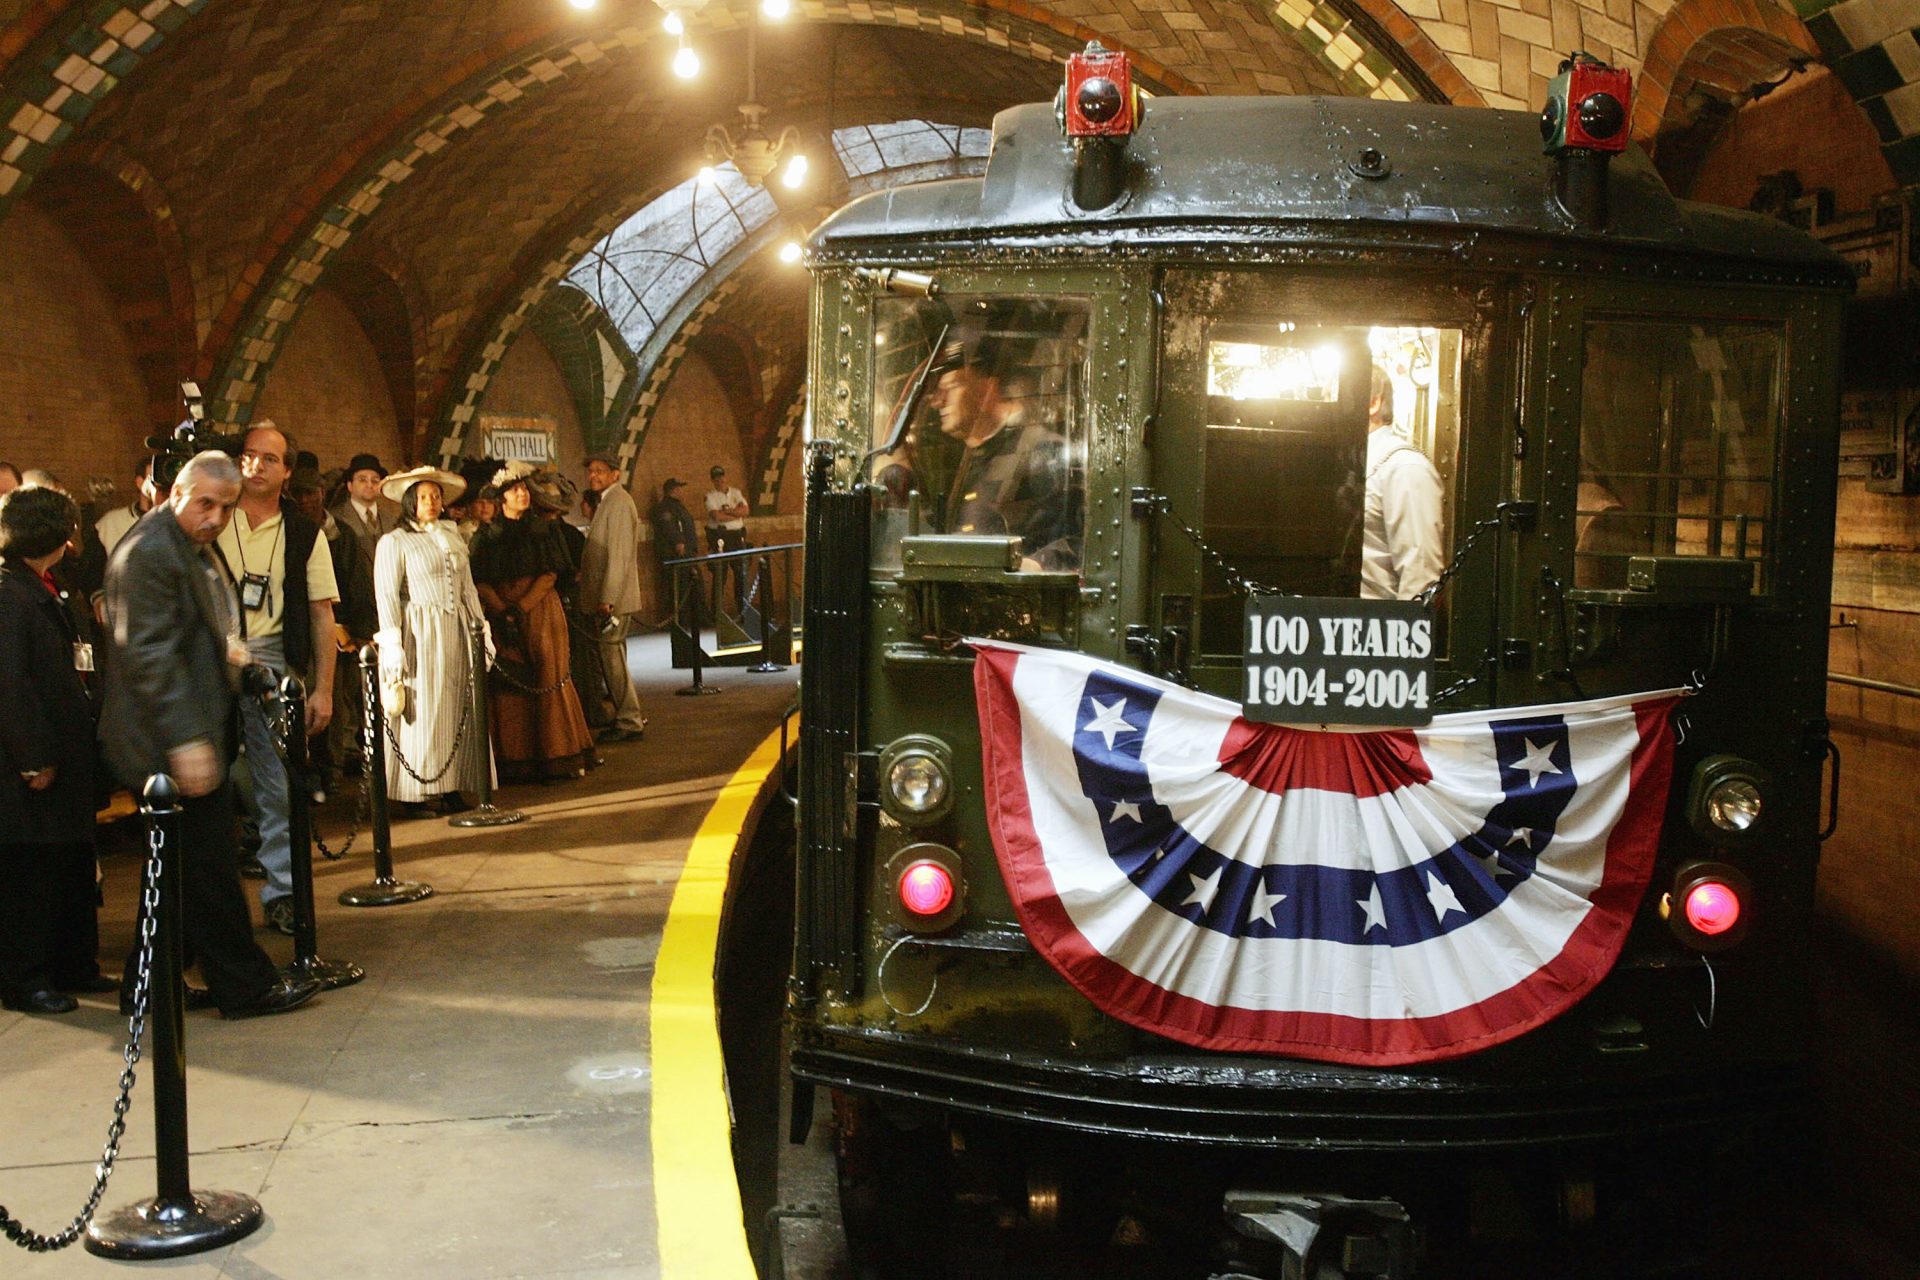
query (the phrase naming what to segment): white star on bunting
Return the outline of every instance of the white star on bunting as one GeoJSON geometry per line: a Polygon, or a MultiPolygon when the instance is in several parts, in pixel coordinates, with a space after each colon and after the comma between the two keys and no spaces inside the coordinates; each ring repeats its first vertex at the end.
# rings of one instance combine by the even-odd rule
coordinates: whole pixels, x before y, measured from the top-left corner
{"type": "Polygon", "coordinates": [[[1363,926],[1363,935],[1375,927],[1386,929],[1383,905],[1378,884],[1374,883],[1367,899],[1356,900],[1356,904],[1365,912],[1366,920],[1363,926]]]}
{"type": "Polygon", "coordinates": [[[1502,862],[1497,852],[1489,852],[1478,859],[1489,874],[1497,879],[1504,877],[1511,878],[1517,875],[1502,862]]]}
{"type": "Polygon", "coordinates": [[[1203,914],[1208,911],[1217,892],[1224,874],[1224,864],[1209,877],[1203,878],[1196,873],[1188,873],[1192,888],[1186,899],[1182,902],[1180,906],[1198,905],[1203,914]]]}
{"type": "Polygon", "coordinates": [[[1429,876],[1429,887],[1426,895],[1435,912],[1436,918],[1443,921],[1449,912],[1467,913],[1448,883],[1430,871],[1429,876]]]}
{"type": "Polygon", "coordinates": [[[1516,843],[1522,845],[1527,851],[1531,852],[1531,841],[1533,834],[1533,829],[1526,827],[1519,827],[1512,830],[1506,846],[1510,847],[1516,843]]]}
{"type": "Polygon", "coordinates": [[[1088,697],[1098,714],[1086,724],[1086,730],[1101,733],[1105,740],[1107,748],[1112,750],[1117,734],[1136,732],[1135,727],[1128,724],[1124,719],[1126,700],[1121,698],[1110,704],[1102,704],[1099,699],[1088,697]]]}
{"type": "Polygon", "coordinates": [[[1115,801],[1108,819],[1109,824],[1117,821],[1124,817],[1136,823],[1143,823],[1138,803],[1127,801],[1115,801]]]}
{"type": "Polygon", "coordinates": [[[1263,922],[1270,926],[1274,926],[1273,911],[1278,905],[1286,900],[1288,895],[1268,893],[1264,879],[1256,884],[1254,898],[1249,910],[1248,923],[1263,922]]]}
{"type": "Polygon", "coordinates": [[[1525,739],[1526,752],[1522,759],[1515,764],[1515,768],[1528,773],[1528,784],[1530,789],[1537,787],[1540,776],[1544,773],[1561,774],[1562,770],[1551,761],[1554,744],[1551,740],[1545,747],[1538,746],[1530,739],[1525,739]]]}

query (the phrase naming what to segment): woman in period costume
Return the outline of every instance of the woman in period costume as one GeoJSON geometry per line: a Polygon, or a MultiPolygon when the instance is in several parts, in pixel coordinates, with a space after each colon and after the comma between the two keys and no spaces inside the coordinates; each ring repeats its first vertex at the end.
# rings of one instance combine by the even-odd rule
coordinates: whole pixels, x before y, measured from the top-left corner
{"type": "Polygon", "coordinates": [[[560,579],[576,571],[568,552],[553,526],[530,511],[535,498],[527,480],[532,471],[509,465],[494,480],[501,504],[497,518],[477,533],[472,546],[474,579],[490,620],[501,659],[488,686],[492,733],[501,776],[506,781],[551,781],[580,776],[596,762],[589,731],[570,674],[570,649],[565,609],[555,589],[560,579]]]}
{"type": "Polygon", "coordinates": [[[444,814],[470,808],[461,791],[480,789],[489,765],[487,743],[471,712],[473,630],[480,627],[488,661],[492,658],[492,642],[485,637],[482,606],[470,572],[468,549],[454,525],[440,519],[445,499],[461,495],[466,483],[457,476],[425,465],[387,477],[381,492],[402,505],[401,524],[378,541],[375,557],[375,584],[380,630],[377,636],[388,744],[386,765],[389,797],[418,815],[429,804],[444,814]]]}

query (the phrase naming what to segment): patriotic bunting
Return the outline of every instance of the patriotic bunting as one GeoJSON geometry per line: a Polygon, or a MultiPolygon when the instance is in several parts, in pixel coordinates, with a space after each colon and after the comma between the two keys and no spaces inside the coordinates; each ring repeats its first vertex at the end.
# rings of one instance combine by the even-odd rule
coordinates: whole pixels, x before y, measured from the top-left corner
{"type": "Polygon", "coordinates": [[[1649,883],[1673,763],[1669,713],[1682,691],[1448,715],[1416,730],[1311,729],[1246,722],[1234,704],[1078,654],[974,640],[989,822],[1003,875],[1030,940],[1068,981],[1111,1016],[1193,1046],[1379,1066],[1448,1059],[1508,1040],[1563,1013],[1609,972],[1649,883]]]}

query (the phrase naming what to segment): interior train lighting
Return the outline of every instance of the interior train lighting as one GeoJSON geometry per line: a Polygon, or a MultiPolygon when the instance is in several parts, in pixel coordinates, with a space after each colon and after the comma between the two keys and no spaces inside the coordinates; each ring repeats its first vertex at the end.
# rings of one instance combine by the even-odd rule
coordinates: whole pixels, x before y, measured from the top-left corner
{"type": "Polygon", "coordinates": [[[953,877],[947,868],[930,859],[911,864],[900,877],[898,887],[901,902],[908,911],[919,917],[937,917],[946,911],[953,903],[956,893],[953,877]]]}
{"type": "Polygon", "coordinates": [[[1751,880],[1737,868],[1721,862],[1694,862],[1679,868],[1671,890],[1663,897],[1659,909],[1677,937],[1692,949],[1705,952],[1722,950],[1741,942],[1750,923],[1754,896],[1751,880]]]}

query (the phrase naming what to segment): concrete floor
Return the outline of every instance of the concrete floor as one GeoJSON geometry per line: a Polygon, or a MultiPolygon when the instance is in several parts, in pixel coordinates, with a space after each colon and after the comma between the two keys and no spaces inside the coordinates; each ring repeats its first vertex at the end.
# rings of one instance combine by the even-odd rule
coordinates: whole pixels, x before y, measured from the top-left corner
{"type": "MultiPolygon", "coordinates": [[[[664,639],[637,639],[631,657],[651,724],[645,741],[602,747],[606,766],[572,785],[505,789],[499,803],[526,811],[529,821],[506,829],[455,831],[439,819],[395,824],[396,874],[433,885],[433,899],[383,910],[339,907],[338,892],[372,879],[365,835],[346,861],[317,865],[320,955],[363,965],[369,978],[285,1017],[233,1022],[200,1012],[187,1018],[193,1186],[250,1193],[265,1207],[266,1226],[239,1244],[194,1258],[143,1264],[110,1263],[74,1247],[57,1255],[27,1255],[0,1241],[0,1275],[26,1280],[140,1271],[243,1280],[371,1280],[376,1277],[651,1277],[657,1275],[650,1133],[649,985],[666,913],[688,843],[723,783],[790,703],[796,674],[709,673],[722,697],[668,697],[688,676],[668,670],[664,639]]],[[[80,1013],[52,1018],[0,1013],[0,1201],[39,1232],[59,1231],[82,1204],[105,1135],[126,1028],[109,998],[85,998],[80,1013]]],[[[154,1194],[151,1093],[144,1063],[120,1163],[103,1205],[110,1209],[154,1194]]],[[[107,854],[102,959],[115,970],[130,938],[136,855],[117,844],[107,854]]],[[[349,798],[335,799],[318,824],[330,844],[343,837],[349,798]]],[[[261,933],[270,954],[290,958],[290,940],[261,933]]]]}

